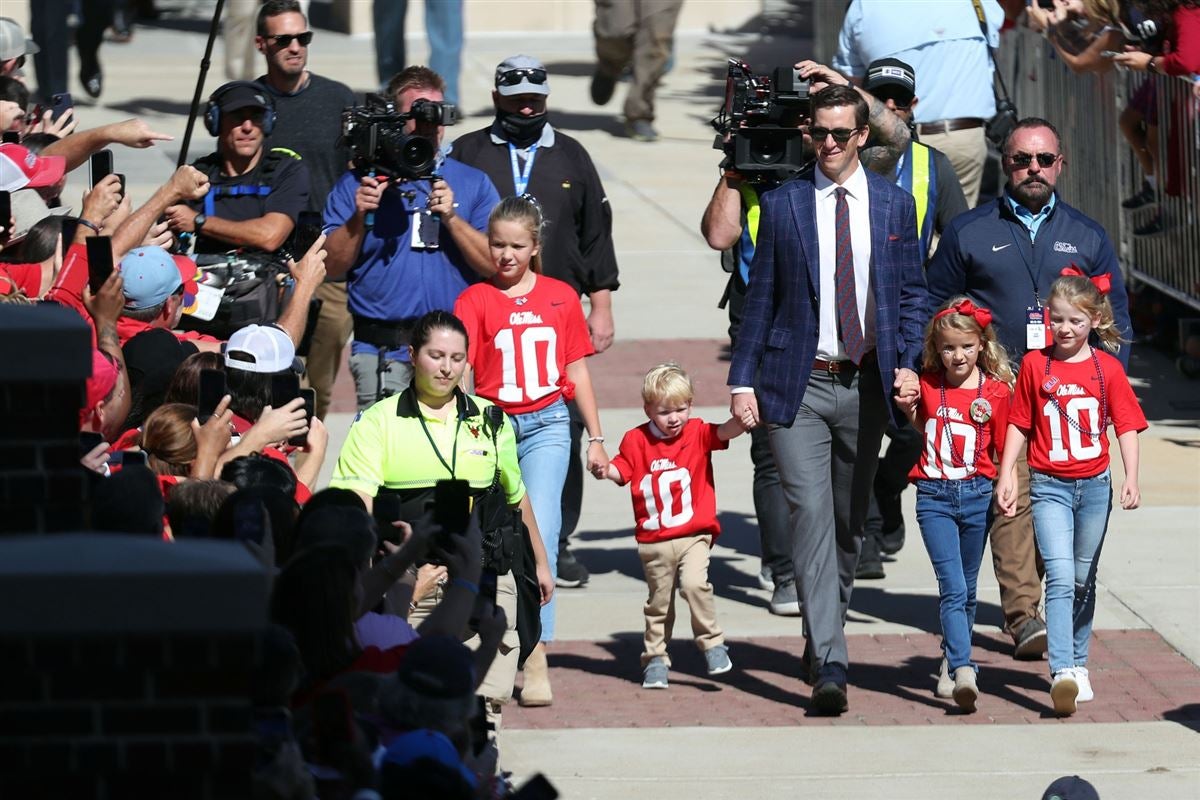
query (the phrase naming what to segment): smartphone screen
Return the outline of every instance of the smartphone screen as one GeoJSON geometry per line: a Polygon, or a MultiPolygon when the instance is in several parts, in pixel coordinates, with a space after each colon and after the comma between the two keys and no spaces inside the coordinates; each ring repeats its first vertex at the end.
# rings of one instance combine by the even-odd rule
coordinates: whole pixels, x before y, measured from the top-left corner
{"type": "Polygon", "coordinates": [[[302,258],[321,234],[323,225],[323,216],[316,212],[304,211],[299,214],[292,241],[292,252],[294,260],[298,260],[302,258]]]}
{"type": "Polygon", "coordinates": [[[93,294],[97,293],[112,273],[114,268],[112,248],[110,236],[94,236],[86,239],[86,249],[88,260],[88,282],[93,294]]]}
{"type": "Polygon", "coordinates": [[[271,380],[271,407],[276,408],[281,408],[298,396],[300,392],[299,376],[291,372],[272,375],[271,380]]]}
{"type": "Polygon", "coordinates": [[[81,455],[86,455],[104,442],[103,436],[99,432],[83,431],[79,433],[80,451],[81,455]]]}
{"type": "Polygon", "coordinates": [[[52,95],[51,101],[52,121],[57,121],[68,109],[73,107],[73,100],[70,93],[61,93],[52,95]]]}
{"type": "Polygon", "coordinates": [[[90,182],[92,187],[108,175],[114,171],[112,150],[104,149],[92,155],[90,162],[90,182]]]}
{"type": "Polygon", "coordinates": [[[12,233],[9,229],[12,216],[11,211],[11,194],[7,191],[0,191],[0,225],[5,228],[4,238],[7,239],[12,233]]]}
{"type": "Polygon", "coordinates": [[[0,138],[0,142],[5,143],[9,143],[20,144],[20,133],[16,131],[4,131],[0,138]]]}
{"type": "Polygon", "coordinates": [[[126,175],[117,172],[117,176],[119,180],[119,190],[122,197],[125,195],[126,189],[126,175]]]}
{"type": "Polygon", "coordinates": [[[121,460],[122,468],[138,466],[146,466],[146,452],[139,450],[122,451],[121,460]]]}
{"type": "MultiPolygon", "coordinates": [[[[311,427],[312,420],[315,409],[315,402],[316,396],[315,389],[309,388],[300,390],[299,395],[304,401],[304,407],[306,418],[306,425],[311,427]]],[[[295,447],[304,447],[307,443],[307,434],[292,437],[288,440],[288,444],[295,447]]]]}
{"type": "Polygon", "coordinates": [[[203,426],[213,415],[217,406],[227,392],[226,383],[226,377],[224,371],[219,369],[204,369],[200,371],[198,390],[198,422],[203,426]]]}
{"type": "Polygon", "coordinates": [[[459,535],[465,532],[469,521],[470,511],[470,484],[464,480],[440,480],[435,484],[434,497],[434,520],[442,529],[444,536],[459,535]]]}

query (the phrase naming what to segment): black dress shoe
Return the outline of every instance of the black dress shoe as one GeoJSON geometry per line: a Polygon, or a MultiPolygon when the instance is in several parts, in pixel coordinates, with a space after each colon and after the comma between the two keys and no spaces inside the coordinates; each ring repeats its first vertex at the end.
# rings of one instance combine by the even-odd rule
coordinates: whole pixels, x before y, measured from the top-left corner
{"type": "Polygon", "coordinates": [[[98,98],[102,92],[102,75],[99,71],[89,75],[81,73],[80,80],[87,94],[93,98],[98,98]]]}
{"type": "Polygon", "coordinates": [[[600,71],[598,66],[592,76],[590,87],[590,96],[594,104],[602,106],[608,103],[611,99],[615,91],[616,79],[600,71]]]}
{"type": "Polygon", "coordinates": [[[848,705],[846,689],[846,675],[845,668],[835,663],[829,663],[821,667],[819,676],[811,698],[812,706],[817,713],[826,716],[833,716],[841,714],[848,710],[848,705]]]}
{"type": "Polygon", "coordinates": [[[873,536],[868,536],[864,538],[855,574],[855,579],[881,579],[885,578],[880,542],[873,536]]]}

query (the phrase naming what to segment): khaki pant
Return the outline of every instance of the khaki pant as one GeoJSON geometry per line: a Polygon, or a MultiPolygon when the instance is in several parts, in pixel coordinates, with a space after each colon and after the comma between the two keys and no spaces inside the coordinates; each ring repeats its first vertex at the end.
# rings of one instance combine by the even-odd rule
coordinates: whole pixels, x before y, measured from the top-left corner
{"type": "Polygon", "coordinates": [[[987,145],[984,127],[979,127],[946,133],[922,134],[920,140],[922,144],[939,149],[947,156],[955,170],[968,206],[972,208],[977,205],[982,179],[983,170],[987,157],[987,145]]]}
{"type": "Polygon", "coordinates": [[[661,657],[670,665],[667,646],[675,619],[675,590],[677,586],[689,606],[693,632],[698,648],[705,650],[724,644],[724,636],[716,621],[713,587],[708,580],[709,555],[712,541],[711,534],[678,538],[658,543],[638,543],[638,550],[648,586],[648,598],[644,608],[645,622],[643,668],[652,658],[661,657]]]}
{"type": "MultiPolygon", "coordinates": [[[[516,625],[516,610],[517,601],[515,580],[510,572],[497,578],[497,605],[503,608],[507,616],[508,626],[500,645],[496,656],[477,693],[489,700],[489,706],[503,704],[511,699],[517,668],[520,646],[516,625]]],[[[442,599],[442,588],[438,587],[434,593],[417,604],[417,608],[408,615],[408,621],[416,628],[442,599]]],[[[463,643],[474,651],[479,645],[479,636],[473,635],[463,643]]],[[[498,714],[494,721],[498,726],[498,714]]]]}
{"type": "Polygon", "coordinates": [[[632,65],[632,82],[624,106],[625,117],[630,122],[638,120],[654,121],[654,95],[672,53],[674,28],[684,0],[595,0],[596,12],[593,29],[599,71],[615,80],[619,78],[626,67],[632,65]]]}
{"type": "Polygon", "coordinates": [[[1029,466],[1024,452],[1016,463],[1018,483],[1017,513],[1010,518],[997,513],[989,532],[995,576],[999,585],[1001,604],[1005,619],[1004,629],[1015,641],[1020,628],[1030,619],[1038,617],[1038,608],[1041,598],[1041,581],[1044,574],[1044,566],[1037,550],[1029,497],[1029,466]]]}
{"type": "Polygon", "coordinates": [[[306,370],[310,386],[316,390],[315,414],[323,420],[330,406],[332,392],[340,366],[345,346],[353,329],[353,320],[348,310],[346,284],[338,282],[325,282],[318,288],[315,295],[322,303],[306,360],[306,370]]]}

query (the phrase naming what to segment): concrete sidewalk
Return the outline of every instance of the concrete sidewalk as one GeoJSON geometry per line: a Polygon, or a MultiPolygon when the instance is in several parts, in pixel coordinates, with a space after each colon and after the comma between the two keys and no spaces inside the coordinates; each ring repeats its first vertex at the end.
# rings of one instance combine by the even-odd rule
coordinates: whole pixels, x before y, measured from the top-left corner
{"type": "MultiPolygon", "coordinates": [[[[755,577],[758,565],[747,436],[716,457],[719,508],[726,531],[714,553],[713,580],[736,671],[712,682],[696,667],[685,620],[676,631],[677,686],[652,698],[640,690],[636,659],[645,589],[633,546],[628,491],[599,483],[588,485],[576,552],[594,576],[583,590],[559,590],[559,642],[550,653],[557,703],[544,710],[507,709],[501,740],[507,766],[521,776],[544,771],[568,798],[693,798],[746,796],[1035,798],[1055,776],[1079,772],[1095,784],[1104,798],[1200,797],[1200,521],[1200,435],[1194,403],[1195,385],[1182,383],[1165,357],[1135,349],[1133,376],[1154,424],[1142,440],[1143,509],[1113,514],[1100,570],[1094,703],[1084,707],[1098,722],[1046,718],[1045,665],[1015,665],[998,636],[999,596],[989,568],[981,576],[979,626],[983,661],[981,713],[970,719],[947,713],[933,695],[928,666],[936,657],[936,584],[913,517],[911,492],[905,497],[909,540],[881,581],[859,583],[848,627],[852,651],[863,655],[851,668],[851,713],[833,723],[805,717],[808,692],[795,669],[801,621],[770,616],[755,577]],[[609,698],[607,717],[596,701],[609,698]]],[[[450,135],[481,128],[491,116],[488,94],[493,66],[516,49],[542,57],[551,72],[551,121],[583,142],[596,162],[611,200],[623,283],[614,300],[618,346],[592,361],[609,441],[642,421],[636,379],[651,364],[674,355],[701,380],[700,416],[719,421],[726,414],[720,353],[728,320],[716,307],[726,277],[698,234],[698,222],[716,181],[718,156],[707,124],[722,94],[725,56],[744,55],[762,73],[807,54],[807,41],[739,33],[679,38],[675,64],[659,94],[659,144],[638,144],[621,136],[620,97],[601,110],[586,99],[592,52],[589,37],[474,38],[465,47],[462,83],[468,120],[450,135]]],[[[205,37],[197,31],[140,27],[131,46],[104,45],[106,91],[99,106],[81,107],[86,127],[140,114],[158,129],[181,136],[205,37]]],[[[375,84],[369,43],[320,31],[312,46],[311,67],[362,92],[375,84]]],[[[116,161],[136,198],[145,198],[174,165],[175,144],[144,151],[117,150],[116,161]]],[[[344,408],[330,416],[332,461],[352,415],[344,408]]],[[[213,139],[197,127],[191,158],[209,151],[213,139]]],[[[77,196],[87,175],[77,173],[66,197],[77,196]]],[[[410,52],[420,58],[424,45],[414,39],[410,52]]],[[[224,81],[214,73],[207,91],[224,81]]]]}

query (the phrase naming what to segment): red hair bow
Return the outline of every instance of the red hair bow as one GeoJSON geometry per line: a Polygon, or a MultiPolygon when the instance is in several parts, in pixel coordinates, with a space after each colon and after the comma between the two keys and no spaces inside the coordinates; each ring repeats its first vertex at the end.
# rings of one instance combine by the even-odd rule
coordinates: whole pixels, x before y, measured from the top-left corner
{"type": "Polygon", "coordinates": [[[1091,276],[1087,275],[1078,267],[1072,263],[1061,271],[1061,276],[1083,277],[1087,278],[1097,289],[1103,295],[1107,295],[1111,289],[1111,275],[1107,273],[1091,276]]]}
{"type": "Polygon", "coordinates": [[[989,325],[992,320],[992,315],[989,309],[975,306],[969,299],[965,299],[942,310],[935,315],[935,320],[953,313],[957,313],[966,316],[973,317],[981,329],[985,329],[989,325]]]}

